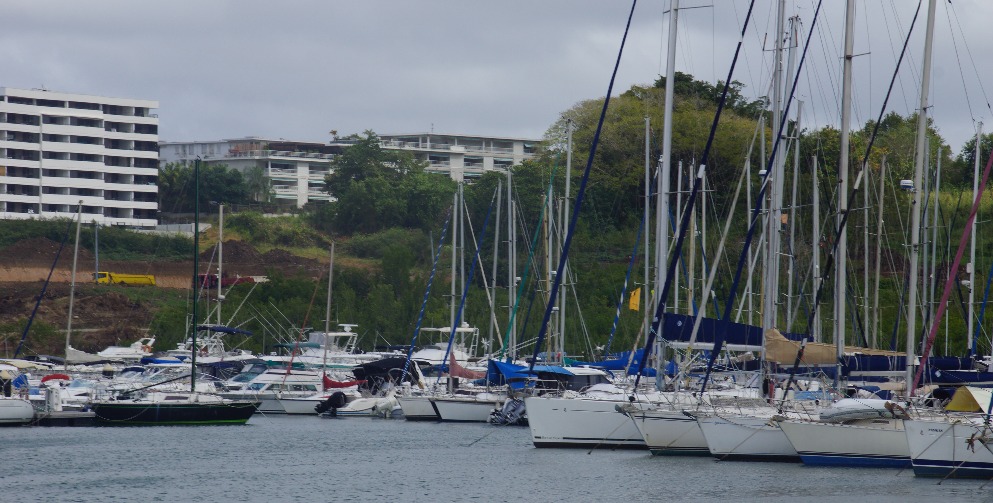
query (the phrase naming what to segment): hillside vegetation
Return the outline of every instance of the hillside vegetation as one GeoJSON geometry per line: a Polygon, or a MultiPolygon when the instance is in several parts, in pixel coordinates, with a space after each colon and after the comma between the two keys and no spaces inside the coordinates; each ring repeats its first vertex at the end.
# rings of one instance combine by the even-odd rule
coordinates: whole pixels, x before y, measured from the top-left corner
{"type": "MultiPolygon", "coordinates": [[[[381,150],[374,132],[351,136],[356,144],[336,159],[324,188],[338,200],[333,203],[312,203],[297,213],[275,217],[251,211],[225,213],[224,273],[231,275],[267,275],[268,283],[237,286],[225,293],[220,321],[253,331],[256,335],[230,342],[255,351],[269,351],[273,344],[301,336],[301,328],[323,328],[331,245],[335,249],[331,323],[358,323],[362,349],[410,341],[433,269],[436,273],[424,310],[423,327],[448,327],[452,286],[451,232],[446,230],[456,186],[449,178],[424,172],[424,166],[409,156],[381,150]],[[448,232],[436,265],[434,259],[442,232],[448,232]]],[[[587,357],[607,343],[632,251],[637,256],[629,290],[642,285],[643,251],[636,243],[644,202],[644,116],[654,125],[648,140],[656,158],[661,142],[663,82],[634,87],[611,100],[571,249],[566,328],[567,353],[587,357]]],[[[906,272],[910,193],[899,190],[899,181],[912,173],[914,117],[888,114],[868,160],[867,189],[856,197],[849,223],[849,343],[902,348],[905,328],[900,318],[906,272]],[[882,244],[880,309],[863,320],[862,305],[872,300],[876,243],[882,244]],[[885,158],[888,173],[883,183],[885,211],[878,212],[880,167],[885,158]],[[868,292],[862,282],[867,266],[870,280],[868,292]]],[[[753,145],[764,103],[743,100],[740,85],[735,82],[732,105],[722,117],[708,167],[705,231],[702,204],[696,208],[694,283],[690,283],[689,240],[683,250],[677,310],[687,313],[690,284],[698,296],[705,267],[718,267],[715,296],[702,306],[712,318],[723,308],[747,228],[745,194],[730,216],[730,202],[746,160],[752,165],[751,191],[759,192],[760,146],[753,145]],[[725,256],[713,258],[725,218],[733,218],[725,256]]],[[[603,101],[596,99],[576,104],[549,128],[540,156],[513,169],[518,264],[517,275],[523,277],[529,251],[535,252],[517,317],[521,341],[537,335],[547,288],[545,221],[560,227],[560,208],[542,218],[548,185],[561,200],[566,176],[565,133],[567,120],[574,125],[571,196],[576,194],[603,101]]],[[[814,288],[809,265],[816,251],[824,258],[833,241],[839,136],[836,129],[801,130],[799,167],[790,151],[785,176],[788,207],[795,169],[798,186],[797,206],[781,229],[785,247],[794,223],[794,315],[786,314],[787,299],[782,297],[779,327],[802,333],[814,288]],[[818,157],[822,236],[812,237],[812,157],[818,157]]],[[[481,240],[480,261],[466,301],[464,318],[497,348],[506,330],[508,307],[506,176],[490,172],[463,188],[470,229],[457,268],[464,262],[467,277],[476,251],[473,239],[481,240]],[[496,325],[491,324],[489,299],[497,310],[496,325]],[[499,185],[501,201],[498,211],[495,196],[499,185]],[[493,245],[499,244],[495,267],[493,245]]],[[[158,348],[169,348],[186,337],[193,296],[191,291],[86,285],[76,300],[118,294],[117,324],[128,328],[80,338],[76,347],[93,351],[147,331],[158,336],[158,348]]],[[[974,143],[964,145],[956,156],[933,127],[929,129],[931,159],[941,156],[943,168],[938,205],[938,233],[924,273],[933,265],[938,298],[972,201],[971,182],[974,143]]],[[[679,73],[674,120],[672,188],[681,179],[686,190],[693,163],[700,159],[720,89],[679,73]]],[[[173,265],[192,278],[192,239],[146,235],[105,227],[99,231],[100,260],[173,265]]],[[[0,252],[29,237],[61,242],[70,226],[68,221],[0,222],[0,252]]],[[[54,310],[34,325],[25,345],[33,352],[60,354],[58,327],[65,324],[64,311],[54,310]]],[[[964,290],[958,280],[946,318],[948,338],[937,350],[960,355],[965,349],[964,290]]],[[[637,344],[644,311],[631,311],[625,303],[611,348],[619,351],[637,344]]],[[[17,338],[34,299],[9,299],[1,321],[7,348],[17,338]]],[[[990,232],[979,232],[977,283],[983,282],[993,254],[990,232]]],[[[852,133],[853,172],[862,164],[873,122],[852,133]]],[[[216,225],[200,238],[201,272],[215,265],[216,225]]],[[[217,321],[215,291],[199,294],[199,318],[217,321]]],[[[834,300],[829,295],[820,309],[828,341],[834,300]]],[[[759,312],[737,314],[744,292],[738,292],[734,313],[738,321],[760,320],[759,312]]],[[[81,247],[93,253],[93,231],[83,232],[81,247]]],[[[987,197],[980,210],[980,221],[988,220],[992,209],[987,197]]],[[[788,252],[781,272],[781,292],[786,295],[788,252]]],[[[761,289],[761,259],[754,274],[754,290],[761,289]]],[[[37,262],[48,268],[54,256],[38,257],[37,262]]],[[[983,336],[979,351],[989,351],[989,338],[983,336]]],[[[993,147],[993,137],[985,136],[981,147],[993,147]]],[[[762,300],[756,291],[753,302],[757,310],[762,300]]],[[[953,274],[964,280],[965,265],[953,274]]],[[[103,329],[83,323],[80,329],[103,329]]],[[[462,284],[456,281],[456,301],[462,284]]]]}

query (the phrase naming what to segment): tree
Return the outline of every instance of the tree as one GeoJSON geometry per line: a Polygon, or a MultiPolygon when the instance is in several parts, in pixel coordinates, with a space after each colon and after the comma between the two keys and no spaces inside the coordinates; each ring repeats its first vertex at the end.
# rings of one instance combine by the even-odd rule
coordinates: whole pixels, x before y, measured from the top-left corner
{"type": "Polygon", "coordinates": [[[426,163],[418,161],[408,152],[386,150],[381,148],[378,136],[373,131],[365,131],[364,136],[354,135],[347,137],[355,142],[331,161],[331,169],[325,180],[325,191],[337,199],[331,205],[335,230],[348,234],[356,232],[370,233],[394,226],[429,229],[439,222],[448,200],[454,190],[454,183],[446,176],[423,173],[426,163]]]}
{"type": "MultiPolygon", "coordinates": [[[[200,206],[202,211],[212,202],[223,204],[240,204],[248,202],[248,194],[241,171],[229,169],[226,164],[201,163],[199,186],[200,206]]],[[[190,212],[195,210],[195,195],[197,188],[194,183],[194,167],[186,163],[169,163],[160,170],[159,183],[159,205],[164,211],[179,212],[190,212]]]]}
{"type": "Polygon", "coordinates": [[[246,189],[253,202],[265,203],[270,202],[273,192],[271,179],[266,176],[264,169],[260,166],[253,166],[245,171],[244,178],[246,189]]]}

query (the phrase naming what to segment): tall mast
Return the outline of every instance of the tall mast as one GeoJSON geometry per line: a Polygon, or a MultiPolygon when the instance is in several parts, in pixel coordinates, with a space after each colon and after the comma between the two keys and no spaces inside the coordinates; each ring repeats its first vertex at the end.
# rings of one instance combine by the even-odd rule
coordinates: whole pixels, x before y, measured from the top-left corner
{"type": "MultiPolygon", "coordinates": [[[[672,139],[675,75],[675,59],[676,53],[679,0],[672,0],[669,15],[666,79],[663,124],[662,160],[662,168],[657,179],[656,234],[656,245],[655,262],[656,266],[655,289],[656,295],[661,294],[662,286],[666,282],[669,232],[669,204],[668,195],[670,191],[670,177],[672,162],[672,139]]],[[[644,299],[649,299],[649,295],[643,295],[644,299]]],[[[646,307],[646,321],[649,314],[646,307]]],[[[652,305],[646,301],[646,306],[652,305]]]]}
{"type": "MultiPolygon", "coordinates": [[[[453,204],[453,210],[454,212],[452,220],[452,256],[451,271],[450,302],[450,324],[453,329],[455,322],[456,300],[457,256],[458,238],[457,240],[459,216],[461,211],[459,195],[460,191],[458,189],[454,195],[453,204]]],[[[458,186],[461,187],[461,181],[458,186]]]]}
{"type": "MultiPolygon", "coordinates": [[[[652,289],[649,284],[651,262],[650,241],[651,232],[646,231],[650,222],[649,217],[651,201],[650,150],[650,120],[647,116],[644,118],[645,144],[644,175],[645,188],[644,193],[643,222],[646,229],[644,233],[644,272],[641,298],[645,299],[643,311],[643,333],[648,333],[651,321],[649,307],[652,299],[649,293],[652,289]]],[[[660,220],[656,220],[657,225],[662,225],[660,220]]],[[[656,240],[661,239],[657,231],[656,240]]],[[[656,256],[656,264],[661,263],[656,256]]],[[[658,291],[656,286],[655,291],[658,291]]]]}
{"type": "Polygon", "coordinates": [[[841,257],[836,262],[834,302],[834,337],[838,359],[836,366],[835,385],[837,386],[841,372],[841,361],[844,356],[846,317],[847,241],[847,228],[840,226],[848,208],[849,142],[852,83],[853,38],[855,9],[854,0],[848,0],[846,8],[846,28],[844,42],[844,58],[840,140],[840,155],[838,167],[838,205],[837,224],[840,229],[837,245],[841,257]]]}
{"type": "Polygon", "coordinates": [[[797,113],[793,137],[794,153],[792,191],[789,220],[789,246],[787,306],[787,318],[786,329],[792,331],[794,312],[794,287],[795,265],[795,234],[797,211],[797,196],[800,166],[800,121],[803,102],[797,101],[797,113]]]}
{"type": "MultiPolygon", "coordinates": [[[[779,268],[779,242],[780,216],[782,208],[782,179],[781,161],[783,157],[780,149],[773,149],[775,158],[766,177],[773,177],[767,200],[767,216],[765,222],[765,265],[763,269],[763,302],[762,329],[777,327],[777,311],[779,268]]],[[[779,0],[777,8],[773,79],[774,85],[772,119],[772,123],[776,128],[781,122],[783,107],[783,64],[785,13],[785,0],[779,0]]],[[[772,139],[774,143],[782,139],[778,136],[772,139]]],[[[774,131],[777,135],[783,133],[774,131]]]]}
{"type": "MultiPolygon", "coordinates": [[[[561,255],[561,245],[564,241],[565,234],[567,230],[567,223],[570,218],[569,211],[571,190],[571,167],[572,161],[571,150],[573,129],[573,125],[571,121],[568,122],[568,144],[569,146],[567,156],[564,198],[562,201],[561,208],[563,215],[561,219],[560,230],[560,245],[557,249],[561,255]]],[[[567,281],[569,278],[568,260],[562,269],[564,277],[561,280],[561,285],[566,288],[561,288],[559,292],[560,297],[557,306],[559,310],[559,351],[564,357],[566,353],[564,341],[566,317],[567,281]]]]}
{"type": "MultiPolygon", "coordinates": [[[[514,307],[516,303],[516,291],[517,287],[516,274],[516,242],[514,206],[512,196],[512,166],[507,166],[507,236],[508,268],[507,272],[508,276],[508,306],[509,339],[507,353],[512,359],[516,357],[516,321],[514,318],[514,307]]],[[[571,151],[566,155],[571,155],[571,151]]]]}
{"type": "Polygon", "coordinates": [[[881,249],[884,219],[886,156],[884,155],[880,166],[879,181],[878,211],[876,238],[875,267],[875,289],[872,312],[874,313],[873,322],[872,342],[871,343],[873,348],[878,348],[878,336],[880,316],[879,309],[879,299],[881,268],[881,249]]]}
{"type": "Polygon", "coordinates": [[[192,323],[191,336],[191,392],[195,392],[197,370],[196,369],[196,359],[198,352],[196,343],[198,316],[198,304],[197,299],[201,286],[199,279],[199,237],[200,231],[199,227],[200,207],[199,191],[200,159],[198,155],[194,163],[194,184],[195,188],[194,193],[194,252],[193,256],[194,272],[193,276],[199,284],[194,288],[191,318],[192,323]]]}
{"type": "MultiPolygon", "coordinates": [[[[821,278],[820,261],[820,242],[821,238],[820,221],[820,202],[818,182],[818,164],[816,155],[811,157],[812,169],[812,178],[813,188],[812,199],[813,215],[812,219],[813,223],[812,236],[812,279],[813,284],[817,284],[821,278]]],[[[809,328],[814,342],[821,342],[821,328],[820,311],[815,309],[813,322],[813,326],[809,328]]]]}
{"type": "MultiPolygon", "coordinates": [[[[973,219],[970,240],[970,259],[968,267],[969,281],[968,319],[967,342],[969,354],[973,356],[974,312],[975,258],[976,250],[976,221],[973,219]]],[[[974,167],[973,194],[973,199],[978,192],[980,160],[981,152],[980,148],[982,135],[982,122],[979,122],[977,126],[974,167]]]]}
{"type": "Polygon", "coordinates": [[[934,313],[935,307],[935,286],[937,282],[936,270],[937,256],[938,217],[940,186],[942,148],[939,143],[937,151],[937,157],[934,187],[931,192],[934,194],[934,201],[931,205],[932,228],[931,231],[931,258],[930,263],[929,294],[928,313],[934,313]]]}
{"type": "Polygon", "coordinates": [[[909,264],[909,283],[907,321],[906,374],[907,391],[910,392],[913,385],[915,374],[914,362],[916,349],[916,326],[918,285],[918,260],[920,248],[921,204],[921,192],[924,164],[926,157],[927,114],[933,38],[936,0],[929,0],[928,15],[925,43],[925,50],[922,68],[920,103],[918,115],[915,168],[912,202],[911,245],[909,264]]]}
{"type": "Polygon", "coordinates": [[[494,337],[494,332],[499,332],[497,325],[496,303],[498,255],[499,248],[500,224],[502,204],[502,179],[498,179],[494,240],[491,277],[492,279],[492,286],[490,289],[490,313],[491,317],[488,336],[489,344],[487,350],[488,356],[492,356],[494,349],[493,343],[494,337]]]}
{"type": "Polygon", "coordinates": [[[324,346],[322,371],[323,370],[325,377],[327,374],[328,335],[330,331],[331,302],[332,300],[333,274],[335,243],[333,240],[331,245],[329,266],[327,296],[323,346],[324,346]]]}
{"type": "Polygon", "coordinates": [[[71,281],[68,310],[65,350],[64,370],[68,370],[69,358],[68,349],[69,351],[72,324],[74,297],[78,256],[80,238],[81,218],[81,214],[83,201],[81,200],[78,205],[76,214],[77,224],[75,239],[75,245],[73,259],[73,263],[71,275],[71,281]]]}
{"type": "Polygon", "coordinates": [[[219,210],[219,227],[218,250],[217,283],[217,324],[222,326],[221,308],[223,299],[222,290],[222,270],[223,230],[223,204],[219,204],[218,208],[219,210]]]}

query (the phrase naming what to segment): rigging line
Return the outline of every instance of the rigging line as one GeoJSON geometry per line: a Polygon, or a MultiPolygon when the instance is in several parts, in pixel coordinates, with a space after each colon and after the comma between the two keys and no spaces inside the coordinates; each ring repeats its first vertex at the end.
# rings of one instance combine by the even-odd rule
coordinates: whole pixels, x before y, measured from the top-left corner
{"type": "MultiPolygon", "coordinates": [[[[889,43],[890,51],[895,58],[896,54],[895,47],[893,41],[892,32],[890,28],[889,17],[884,11],[881,16],[883,20],[887,35],[887,40],[889,43]]],[[[901,76],[898,80],[901,95],[904,101],[904,109],[909,111],[909,104],[907,101],[907,94],[903,82],[903,77],[901,76]]]]}
{"type": "Polygon", "coordinates": [[[734,277],[725,306],[725,313],[719,323],[714,339],[714,345],[710,356],[700,392],[704,392],[717,358],[724,344],[729,325],[730,314],[741,278],[742,271],[747,260],[747,250],[751,244],[767,190],[774,174],[775,160],[788,121],[789,113],[796,91],[801,73],[805,63],[811,39],[811,34],[816,26],[822,2],[819,0],[811,23],[810,32],[807,37],[789,93],[786,97],[786,105],[783,111],[776,133],[770,156],[766,165],[766,174],[756,198],[746,239],[735,271],[734,277]]]}
{"type": "Polygon", "coordinates": [[[447,211],[438,246],[433,258],[431,270],[428,279],[419,313],[415,325],[400,381],[402,383],[407,377],[411,360],[417,341],[425,314],[427,305],[440,258],[443,249],[447,234],[448,227],[453,213],[453,205],[447,211]]]}
{"type": "Polygon", "coordinates": [[[309,303],[298,335],[294,336],[294,346],[285,372],[281,383],[284,390],[287,377],[291,374],[295,357],[299,351],[299,347],[301,340],[305,334],[305,330],[307,330],[307,326],[318,291],[321,290],[321,282],[325,274],[323,269],[315,283],[315,287],[309,303]]]}
{"type": "Polygon", "coordinates": [[[958,48],[958,43],[956,39],[952,24],[951,16],[946,16],[953,45],[954,52],[958,69],[960,74],[960,78],[965,96],[965,97],[971,120],[975,124],[977,121],[972,107],[970,98],[964,75],[961,59],[958,48]]]}
{"type": "Polygon", "coordinates": [[[73,220],[69,220],[66,231],[58,249],[47,277],[40,294],[38,296],[31,314],[28,319],[20,340],[14,354],[15,359],[20,353],[41,302],[44,297],[51,280],[55,268],[66,243],[68,240],[72,228],[73,220]]]}
{"type": "MultiPolygon", "coordinates": [[[[486,305],[493,309],[494,303],[491,294],[484,267],[480,267],[480,271],[482,284],[487,300],[486,305]]],[[[476,239],[471,219],[467,217],[466,222],[471,240],[475,241],[476,239]]],[[[464,200],[461,203],[462,207],[461,211],[464,211],[467,216],[469,213],[469,209],[464,200]]],[[[496,325],[496,329],[499,333],[499,327],[496,319],[491,319],[492,323],[496,325]]],[[[499,205],[499,200],[502,195],[502,192],[498,192],[498,200],[497,204],[499,205]]]]}
{"type": "MultiPolygon", "coordinates": [[[[531,241],[528,245],[528,257],[525,262],[525,268],[521,278],[515,298],[515,303],[511,312],[503,342],[504,348],[509,348],[510,336],[513,329],[524,290],[529,278],[532,264],[536,264],[535,253],[537,249],[537,242],[546,215],[545,212],[548,203],[541,205],[541,210],[539,216],[539,220],[532,235],[531,241]]],[[[549,183],[546,189],[545,198],[548,198],[552,191],[555,177],[559,164],[561,153],[557,152],[554,160],[549,178],[549,183]]],[[[520,224],[524,232],[527,233],[526,223],[523,215],[519,215],[520,224]]],[[[504,352],[502,348],[497,357],[498,360],[503,358],[504,352]]],[[[527,324],[527,317],[524,323],[525,328],[527,324]]],[[[530,305],[528,309],[528,315],[530,312],[530,305]]]]}
{"type": "MultiPolygon", "coordinates": [[[[914,381],[910,387],[908,396],[912,396],[919,383],[946,307],[952,281],[954,281],[954,277],[949,275],[944,287],[941,300],[938,306],[938,311],[934,319],[922,353],[920,365],[915,374],[914,381]]],[[[965,244],[972,232],[971,226],[976,217],[984,190],[989,179],[990,172],[993,167],[993,151],[985,168],[982,180],[979,186],[978,194],[973,195],[975,199],[960,240],[958,249],[951,267],[953,271],[958,269],[962,256],[965,250],[965,244]]]]}
{"type": "MultiPolygon", "coordinates": [[[[646,363],[651,352],[666,310],[667,301],[675,275],[676,262],[682,250],[682,246],[688,230],[691,217],[691,211],[684,211],[673,255],[669,261],[668,270],[662,292],[658,297],[658,303],[655,309],[651,326],[647,339],[643,358],[640,359],[638,371],[634,386],[635,390],[639,383],[646,363]]],[[[754,6],[755,1],[751,0],[746,18],[743,24],[735,52],[711,126],[709,135],[693,185],[692,190],[684,208],[692,208],[700,190],[703,178],[722,112],[726,102],[728,92],[754,6]]],[[[724,319],[720,322],[726,325],[726,319],[730,318],[729,310],[733,303],[733,298],[725,307],[724,319]]]]}
{"type": "MultiPolygon", "coordinates": [[[[625,296],[633,267],[635,263],[641,243],[641,238],[645,225],[645,214],[643,214],[639,224],[634,246],[626,272],[624,282],[617,303],[611,330],[605,350],[605,354],[609,354],[612,343],[616,333],[625,296]]],[[[647,289],[649,285],[643,285],[642,289],[647,289]]]]}
{"type": "Polygon", "coordinates": [[[962,28],[960,20],[953,4],[950,4],[952,13],[959,28],[959,32],[964,36],[962,36],[967,55],[968,55],[974,71],[988,110],[993,112],[993,107],[991,107],[989,99],[987,95],[983,84],[983,80],[980,76],[967,39],[964,35],[964,30],[962,28]]]}
{"type": "Polygon", "coordinates": [[[563,271],[568,258],[569,251],[582,205],[591,169],[593,164],[616,76],[619,68],[624,47],[630,28],[637,1],[633,0],[629,14],[624,34],[604,101],[596,131],[592,141],[586,165],[577,194],[573,212],[570,217],[569,227],[563,244],[555,278],[536,341],[533,357],[528,370],[532,372],[547,331],[549,322],[561,282],[563,278],[563,271]]]}
{"type": "MultiPolygon", "coordinates": [[[[475,243],[476,248],[470,268],[469,277],[465,283],[461,298],[459,307],[455,318],[452,323],[451,332],[444,357],[444,364],[448,365],[458,327],[462,318],[466,301],[477,267],[483,242],[492,211],[496,200],[497,192],[494,191],[484,222],[479,238],[475,243]]],[[[440,372],[436,384],[440,382],[441,376],[440,372]]]]}
{"type": "MultiPolygon", "coordinates": [[[[868,166],[870,153],[874,143],[893,88],[914,27],[920,11],[921,2],[919,2],[917,10],[907,35],[902,52],[892,76],[887,94],[880,111],[879,117],[875,124],[863,158],[862,166],[858,174],[853,188],[851,189],[849,199],[853,201],[860,187],[860,183],[868,166]]],[[[826,261],[824,272],[821,276],[815,296],[811,314],[808,318],[807,327],[812,326],[813,319],[819,306],[825,282],[825,278],[833,268],[839,240],[837,238],[846,227],[851,208],[843,209],[842,219],[835,234],[836,237],[826,261]]]]}
{"type": "Polygon", "coordinates": [[[991,286],[993,282],[993,261],[991,264],[986,283],[982,302],[973,340],[971,351],[973,355],[978,354],[976,350],[978,345],[977,342],[983,327],[983,323],[991,286]]]}

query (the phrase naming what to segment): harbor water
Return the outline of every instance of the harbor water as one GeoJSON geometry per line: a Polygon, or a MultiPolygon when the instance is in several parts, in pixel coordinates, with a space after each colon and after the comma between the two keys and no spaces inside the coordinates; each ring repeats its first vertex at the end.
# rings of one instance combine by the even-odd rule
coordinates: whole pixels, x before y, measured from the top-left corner
{"type": "Polygon", "coordinates": [[[717,461],[711,458],[652,457],[647,451],[536,449],[531,444],[528,428],[470,424],[415,423],[392,419],[255,416],[245,426],[141,427],[85,427],[69,428],[13,427],[0,429],[0,473],[1,501],[19,502],[290,501],[747,501],[833,502],[986,501],[992,488],[983,481],[920,479],[911,470],[815,468],[794,464],[717,461]]]}

